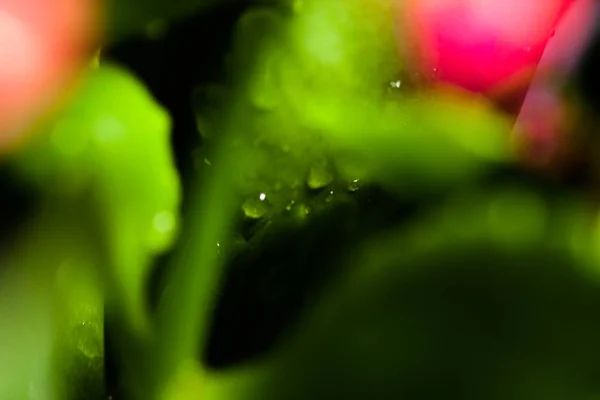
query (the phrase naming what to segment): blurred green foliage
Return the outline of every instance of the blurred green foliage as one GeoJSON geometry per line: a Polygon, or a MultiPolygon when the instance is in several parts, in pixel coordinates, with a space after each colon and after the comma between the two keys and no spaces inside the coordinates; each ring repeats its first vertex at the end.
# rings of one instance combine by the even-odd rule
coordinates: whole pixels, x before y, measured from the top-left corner
{"type": "Polygon", "coordinates": [[[44,134],[21,153],[15,165],[22,174],[33,181],[50,195],[73,199],[89,204],[91,214],[89,218],[90,229],[97,229],[101,242],[97,245],[108,253],[103,268],[112,271],[106,274],[130,322],[138,332],[148,331],[144,293],[146,277],[154,255],[161,253],[171,245],[177,229],[179,194],[178,178],[172,162],[169,143],[170,122],[168,116],[151,98],[144,88],[126,72],[114,66],[104,66],[90,71],[78,94],[70,106],[59,115],[44,134]]]}
{"type": "MultiPolygon", "coordinates": [[[[82,394],[101,397],[104,393],[103,288],[98,278],[101,249],[96,246],[94,233],[90,230],[85,208],[81,204],[54,200],[46,201],[34,214],[21,230],[16,233],[10,249],[5,249],[2,264],[4,276],[2,290],[17,290],[17,295],[3,297],[4,302],[20,315],[15,321],[7,322],[2,326],[27,330],[12,338],[3,338],[3,344],[7,346],[3,353],[3,365],[10,366],[23,361],[30,347],[34,355],[29,361],[36,375],[19,371],[23,376],[11,379],[8,371],[2,374],[1,390],[12,387],[22,393],[2,396],[16,399],[81,398],[82,394]],[[29,392],[25,398],[24,390],[29,392]]],[[[1,319],[13,314],[3,309],[1,319]]]]}
{"type": "Polygon", "coordinates": [[[147,92],[129,73],[115,66],[105,65],[88,72],[85,81],[68,106],[11,162],[16,174],[38,189],[41,197],[40,210],[33,216],[30,230],[22,235],[22,245],[14,244],[6,264],[45,276],[48,288],[58,293],[57,305],[52,308],[57,336],[53,346],[55,381],[61,383],[53,389],[63,393],[59,398],[83,398],[100,395],[103,390],[103,321],[105,308],[120,319],[137,338],[145,338],[151,333],[146,295],[148,273],[155,257],[170,247],[176,235],[178,222],[179,182],[171,157],[169,139],[170,124],[168,115],[152,99],[147,92]]]}
{"type": "MultiPolygon", "coordinates": [[[[519,187],[487,193],[474,189],[487,174],[511,162],[510,124],[485,101],[457,91],[424,91],[413,88],[396,57],[389,2],[329,1],[296,1],[289,9],[254,9],[241,18],[231,59],[232,80],[229,87],[202,89],[197,104],[199,128],[211,147],[238,149],[230,159],[219,157],[207,167],[229,171],[220,175],[234,181],[246,218],[276,221],[289,215],[304,218],[320,199],[310,195],[316,190],[352,192],[360,189],[359,182],[378,184],[402,198],[418,199],[444,193],[447,197],[460,187],[464,193],[447,204],[443,195],[430,212],[399,232],[386,233],[348,257],[350,276],[334,285],[307,317],[266,359],[229,373],[207,374],[205,391],[208,398],[246,399],[293,398],[497,398],[567,398],[598,395],[593,375],[577,375],[595,363],[593,336],[599,327],[592,317],[598,294],[591,207],[573,197],[548,203],[543,194],[519,187]],[[573,331],[559,330],[555,324],[573,326],[573,331]]],[[[186,329],[182,321],[171,326],[178,332],[186,329]]],[[[344,198],[333,196],[330,206],[344,198]]]]}
{"type": "Polygon", "coordinates": [[[348,273],[338,278],[316,304],[308,309],[300,324],[264,359],[208,379],[210,398],[248,399],[365,398],[399,398],[403,397],[469,399],[594,398],[600,391],[593,367],[598,361],[597,336],[600,322],[594,316],[599,300],[598,261],[590,228],[591,206],[570,196],[550,200],[526,188],[517,186],[499,188],[489,192],[474,191],[468,196],[450,199],[407,226],[380,234],[345,256],[350,266],[348,273]]]}
{"type": "MultiPolygon", "coordinates": [[[[600,394],[593,371],[597,360],[595,308],[600,304],[597,239],[593,208],[575,194],[556,198],[522,185],[479,189],[479,184],[494,171],[511,163],[510,124],[488,102],[451,89],[426,90],[415,87],[396,51],[392,3],[386,0],[297,0],[251,9],[240,19],[229,56],[227,82],[199,87],[193,104],[204,141],[197,183],[189,194],[190,210],[179,230],[180,185],[170,150],[170,117],[130,73],[103,61],[89,72],[73,100],[12,163],[15,174],[40,191],[40,206],[6,252],[7,283],[0,287],[0,297],[16,301],[14,310],[27,309],[18,319],[0,307],[0,322],[12,328],[0,333],[0,344],[13,343],[30,351],[0,351],[16,368],[1,368],[1,398],[46,398],[25,394],[29,385],[73,399],[102,393],[104,314],[115,317],[125,338],[119,347],[122,359],[137,357],[123,367],[132,398],[205,399],[356,398],[556,399],[591,398],[600,394]],[[206,342],[219,282],[239,224],[299,226],[324,215],[363,191],[363,185],[381,187],[400,201],[427,202],[420,213],[360,244],[352,253],[338,255],[346,268],[304,314],[300,325],[263,358],[233,371],[214,372],[197,362],[198,349],[206,342]],[[178,241],[156,315],[147,311],[147,278],[156,257],[178,241]],[[28,330],[30,324],[45,340],[37,342],[28,330]]],[[[108,3],[108,41],[115,41],[143,31],[153,31],[195,10],[214,5],[210,0],[138,2],[114,0],[108,3]]],[[[262,246],[259,233],[249,246],[262,246]]]]}

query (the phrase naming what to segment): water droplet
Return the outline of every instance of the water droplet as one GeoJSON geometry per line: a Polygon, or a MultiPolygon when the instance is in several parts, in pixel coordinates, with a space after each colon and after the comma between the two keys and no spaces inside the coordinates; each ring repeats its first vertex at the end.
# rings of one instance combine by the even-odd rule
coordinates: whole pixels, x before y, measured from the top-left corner
{"type": "Polygon", "coordinates": [[[250,198],[245,201],[242,207],[244,212],[245,216],[252,219],[259,219],[265,216],[268,212],[270,207],[266,199],[266,194],[262,193],[259,196],[250,198]]]}
{"type": "Polygon", "coordinates": [[[333,199],[334,192],[332,191],[330,191],[326,197],[325,200],[326,203],[330,203],[333,199]]]}
{"type": "Polygon", "coordinates": [[[309,173],[307,180],[307,184],[309,188],[314,190],[323,188],[329,184],[333,181],[333,176],[326,164],[319,164],[321,165],[314,166],[310,168],[309,173]]]}
{"type": "Polygon", "coordinates": [[[153,226],[155,230],[161,233],[167,233],[173,230],[175,226],[175,217],[172,212],[168,211],[163,211],[156,214],[153,219],[153,226]]]}
{"type": "Polygon", "coordinates": [[[286,209],[289,213],[291,211],[295,204],[295,202],[296,201],[292,200],[286,205],[286,209]]]}
{"type": "Polygon", "coordinates": [[[311,207],[305,204],[299,204],[293,208],[293,214],[296,218],[300,219],[304,219],[308,217],[312,211],[311,207]]]}
{"type": "Polygon", "coordinates": [[[526,52],[531,52],[532,48],[531,46],[527,46],[525,49],[526,52]]]}
{"type": "Polygon", "coordinates": [[[206,167],[212,167],[212,162],[205,156],[206,152],[202,149],[194,149],[196,150],[192,150],[191,156],[193,161],[194,168],[199,171],[203,170],[206,167]]]}
{"type": "Polygon", "coordinates": [[[360,184],[359,179],[355,179],[351,181],[348,186],[348,191],[353,192],[355,192],[359,190],[360,188],[360,184]]]}
{"type": "Polygon", "coordinates": [[[401,88],[402,82],[399,80],[395,80],[397,81],[391,81],[390,84],[389,84],[392,89],[397,89],[401,88]]]}

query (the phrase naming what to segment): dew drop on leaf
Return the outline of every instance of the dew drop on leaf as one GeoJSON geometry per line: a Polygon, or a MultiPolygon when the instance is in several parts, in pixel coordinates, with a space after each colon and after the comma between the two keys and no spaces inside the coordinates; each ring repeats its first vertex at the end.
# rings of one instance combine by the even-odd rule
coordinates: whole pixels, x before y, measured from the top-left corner
{"type": "Polygon", "coordinates": [[[330,191],[325,198],[325,202],[330,204],[333,199],[334,192],[332,191],[330,191]]]}
{"type": "Polygon", "coordinates": [[[355,192],[359,190],[360,188],[360,183],[359,179],[355,179],[351,181],[348,186],[348,191],[353,192],[355,192]]]}
{"type": "Polygon", "coordinates": [[[257,196],[252,197],[246,200],[242,206],[244,214],[248,218],[255,219],[259,219],[265,216],[269,211],[270,206],[266,198],[266,193],[262,193],[257,196]]]}
{"type": "Polygon", "coordinates": [[[321,164],[310,168],[307,180],[307,184],[309,188],[314,190],[323,188],[332,182],[334,178],[333,175],[329,169],[326,164],[321,164]]]}
{"type": "Polygon", "coordinates": [[[299,219],[303,219],[307,217],[311,214],[312,210],[312,209],[309,205],[303,204],[299,204],[295,209],[295,214],[299,219]]]}
{"type": "Polygon", "coordinates": [[[294,208],[295,203],[295,202],[296,201],[292,200],[286,205],[286,209],[288,212],[292,211],[293,206],[294,208]]]}

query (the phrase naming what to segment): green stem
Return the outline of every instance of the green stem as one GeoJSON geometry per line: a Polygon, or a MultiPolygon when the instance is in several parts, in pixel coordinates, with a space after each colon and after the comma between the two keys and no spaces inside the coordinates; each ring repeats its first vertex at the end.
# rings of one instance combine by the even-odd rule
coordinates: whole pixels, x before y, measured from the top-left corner
{"type": "Polygon", "coordinates": [[[231,178],[241,159],[233,154],[227,154],[220,142],[219,151],[213,162],[210,176],[198,180],[203,185],[197,185],[191,195],[191,202],[194,206],[192,213],[187,217],[182,234],[183,242],[179,244],[171,268],[172,275],[166,286],[158,316],[158,335],[153,368],[155,372],[149,384],[152,389],[145,398],[157,398],[174,377],[180,367],[187,361],[196,359],[199,354],[198,347],[206,343],[212,311],[223,269],[222,261],[217,254],[217,242],[223,238],[232,227],[237,203],[235,189],[231,178]]]}

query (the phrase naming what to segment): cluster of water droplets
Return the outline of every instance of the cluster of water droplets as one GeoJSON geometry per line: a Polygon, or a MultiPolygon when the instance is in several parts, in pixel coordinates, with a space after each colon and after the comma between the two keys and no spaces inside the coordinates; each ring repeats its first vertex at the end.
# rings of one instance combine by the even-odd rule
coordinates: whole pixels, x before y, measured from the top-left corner
{"type": "MultiPolygon", "coordinates": [[[[261,124],[266,120],[279,118],[276,105],[270,110],[265,109],[265,100],[256,105],[251,95],[248,99],[245,125],[250,127],[234,141],[249,157],[239,161],[244,165],[233,178],[240,195],[240,208],[244,218],[248,220],[258,220],[282,217],[303,220],[318,212],[336,204],[336,201],[346,199],[360,188],[359,179],[347,180],[340,175],[325,150],[320,148],[318,134],[290,124],[286,127],[288,134],[274,131],[269,123],[261,124]],[[294,131],[293,135],[289,135],[289,130],[294,131]]],[[[220,114],[213,108],[201,103],[211,100],[210,96],[199,99],[196,109],[198,128],[209,147],[214,134],[211,128],[215,126],[214,119],[220,114]]],[[[203,148],[193,153],[194,161],[197,169],[213,168],[213,164],[207,150],[203,148]]],[[[219,92],[213,89],[198,91],[204,95],[209,92],[219,92]]]]}
{"type": "MultiPolygon", "coordinates": [[[[232,146],[238,146],[247,157],[238,161],[243,165],[232,178],[236,183],[236,187],[240,195],[240,210],[246,220],[259,220],[275,218],[291,218],[301,221],[349,197],[361,187],[357,178],[349,180],[338,173],[334,163],[327,153],[327,147],[322,145],[319,133],[295,124],[292,117],[282,116],[277,102],[268,101],[262,96],[257,104],[255,92],[250,92],[247,99],[244,122],[245,131],[237,133],[238,137],[232,142],[232,146]],[[276,129],[279,125],[277,120],[287,120],[286,125],[280,126],[280,132],[276,129]],[[265,104],[271,104],[268,110],[265,104]]],[[[220,89],[211,88],[197,91],[203,95],[197,99],[196,116],[198,123],[197,127],[205,141],[205,146],[210,146],[215,134],[215,119],[223,115],[214,105],[205,105],[206,101],[216,101],[206,93],[221,93],[220,89]]],[[[196,169],[213,169],[213,163],[207,149],[203,148],[193,154],[196,169]]]]}
{"type": "MultiPolygon", "coordinates": [[[[361,188],[363,178],[359,170],[355,175],[341,170],[329,148],[326,129],[335,125],[335,117],[345,102],[338,102],[333,88],[337,81],[349,87],[341,87],[338,96],[342,99],[349,93],[360,97],[362,88],[354,93],[355,83],[349,84],[347,77],[353,73],[371,71],[377,63],[367,63],[354,71],[352,62],[344,61],[356,52],[349,47],[340,53],[342,67],[330,59],[319,43],[313,40],[314,33],[301,29],[318,23],[318,18],[333,17],[328,14],[337,9],[334,3],[321,10],[320,4],[310,0],[293,0],[289,14],[262,9],[249,12],[240,21],[240,47],[233,50],[236,65],[245,60],[249,70],[244,84],[233,88],[226,85],[208,85],[197,90],[194,99],[197,126],[206,146],[210,147],[212,139],[224,131],[223,121],[233,121],[235,128],[227,133],[235,137],[231,144],[241,150],[245,157],[238,162],[243,165],[232,177],[239,194],[240,212],[246,221],[255,221],[282,218],[304,220],[355,196],[361,188]],[[287,19],[302,21],[294,32],[287,19]],[[282,26],[287,26],[279,35],[273,34],[282,26]],[[261,44],[251,51],[245,47],[261,44]],[[303,18],[312,12],[316,15],[303,18]],[[350,69],[342,72],[341,67],[350,69]]],[[[389,101],[402,93],[411,83],[393,67],[385,66],[383,75],[392,79],[374,82],[372,93],[383,93],[382,99],[389,101]]],[[[196,168],[213,168],[213,161],[209,151],[202,150],[195,156],[196,168]]],[[[353,27],[332,27],[328,37],[343,38],[347,35],[356,35],[353,27]]],[[[350,37],[344,46],[359,46],[350,37]]],[[[340,1],[338,9],[344,10],[345,3],[340,1]]]]}
{"type": "Polygon", "coordinates": [[[346,200],[360,188],[358,179],[347,182],[336,173],[335,169],[328,162],[319,161],[306,168],[299,168],[297,179],[282,184],[282,180],[269,179],[268,174],[258,174],[263,177],[256,180],[260,182],[261,190],[253,191],[246,196],[242,206],[244,217],[251,220],[282,217],[303,220],[336,204],[336,202],[346,200]]]}

